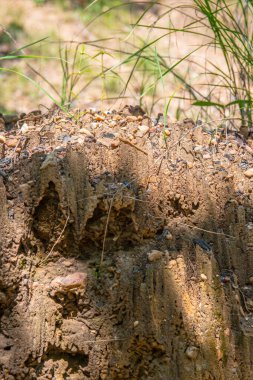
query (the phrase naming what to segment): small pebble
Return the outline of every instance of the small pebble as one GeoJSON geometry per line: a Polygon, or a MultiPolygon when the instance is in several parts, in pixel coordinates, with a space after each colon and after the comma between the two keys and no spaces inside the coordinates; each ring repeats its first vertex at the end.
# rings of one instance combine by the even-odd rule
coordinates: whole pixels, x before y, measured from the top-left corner
{"type": "Polygon", "coordinates": [[[85,288],[87,283],[87,274],[85,273],[80,272],[76,272],[64,277],[57,276],[50,284],[51,288],[62,292],[70,290],[70,289],[85,288]]]}
{"type": "Polygon", "coordinates": [[[207,276],[206,275],[202,273],[201,275],[200,273],[200,277],[202,281],[206,281],[207,280],[207,276]]]}
{"type": "Polygon", "coordinates": [[[102,136],[104,138],[112,139],[115,138],[115,134],[111,133],[103,133],[102,136]]]}
{"type": "Polygon", "coordinates": [[[15,148],[18,144],[19,140],[17,139],[10,139],[6,141],[6,145],[9,147],[15,148]]]}
{"type": "Polygon", "coordinates": [[[148,253],[148,260],[149,262],[153,262],[157,261],[161,259],[163,255],[163,252],[156,250],[152,250],[152,251],[148,253]]]}
{"type": "Polygon", "coordinates": [[[218,140],[215,138],[213,138],[210,143],[212,145],[217,145],[218,144],[218,140]]]}
{"type": "Polygon", "coordinates": [[[120,144],[120,141],[118,140],[114,140],[113,142],[112,140],[111,147],[112,149],[116,149],[120,144]]]}
{"type": "Polygon", "coordinates": [[[92,129],[96,129],[98,127],[98,123],[96,122],[94,122],[90,124],[90,126],[92,129]]]}
{"type": "Polygon", "coordinates": [[[197,145],[194,147],[194,151],[196,152],[200,152],[204,150],[204,147],[201,145],[197,145]]]}
{"type": "Polygon", "coordinates": [[[253,276],[252,276],[251,277],[250,276],[248,280],[249,284],[253,285],[253,276]]]}
{"type": "Polygon", "coordinates": [[[138,120],[139,119],[135,116],[130,115],[132,116],[127,116],[126,118],[127,122],[134,122],[138,120]]]}
{"type": "Polygon", "coordinates": [[[101,115],[96,114],[95,117],[97,122],[98,121],[104,121],[105,119],[105,117],[101,115]]]}
{"type": "Polygon", "coordinates": [[[73,264],[74,263],[70,260],[64,260],[63,263],[63,265],[67,267],[71,267],[73,264]]]}
{"type": "Polygon", "coordinates": [[[6,304],[7,303],[7,299],[6,295],[2,292],[0,290],[0,305],[2,305],[2,306],[6,304]]]}
{"type": "Polygon", "coordinates": [[[5,143],[6,141],[6,140],[5,136],[1,135],[0,136],[0,143],[5,143]]]}
{"type": "Polygon", "coordinates": [[[137,137],[142,137],[146,134],[148,133],[149,129],[149,127],[145,125],[140,125],[138,128],[137,137]]]}
{"type": "Polygon", "coordinates": [[[186,350],[186,355],[189,359],[194,360],[196,360],[198,355],[199,349],[197,347],[193,346],[189,346],[186,350]]]}
{"type": "Polygon", "coordinates": [[[84,134],[90,137],[93,137],[94,136],[93,133],[91,133],[88,129],[84,128],[82,128],[78,131],[82,134],[84,134]]]}
{"type": "Polygon", "coordinates": [[[28,123],[23,123],[23,126],[22,124],[20,131],[22,132],[20,133],[24,133],[28,132],[29,128],[27,124],[28,123]]]}
{"type": "Polygon", "coordinates": [[[109,122],[109,127],[113,128],[117,126],[117,122],[113,120],[109,122]]]}
{"type": "Polygon", "coordinates": [[[244,173],[245,176],[249,178],[253,177],[253,168],[249,168],[251,169],[247,169],[244,173]]]}
{"type": "Polygon", "coordinates": [[[122,120],[122,117],[121,116],[117,114],[118,115],[114,115],[113,118],[113,120],[118,121],[122,120]]]}
{"type": "Polygon", "coordinates": [[[249,222],[246,226],[248,230],[253,230],[253,223],[251,222],[249,222]]]}
{"type": "Polygon", "coordinates": [[[172,240],[173,238],[173,236],[170,231],[168,231],[165,237],[167,241],[168,240],[172,240]]]}

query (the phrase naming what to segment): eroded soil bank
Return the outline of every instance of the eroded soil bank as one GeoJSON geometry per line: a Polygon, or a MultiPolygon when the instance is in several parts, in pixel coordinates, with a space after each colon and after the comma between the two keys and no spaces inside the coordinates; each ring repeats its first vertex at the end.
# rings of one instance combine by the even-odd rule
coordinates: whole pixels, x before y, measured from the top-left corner
{"type": "Polygon", "coordinates": [[[164,128],[135,109],[126,109],[108,114],[89,112],[82,114],[75,112],[76,121],[54,108],[43,116],[38,113],[27,114],[15,128],[7,131],[3,123],[0,135],[0,248],[1,252],[0,311],[0,366],[2,379],[20,379],[165,380],[252,379],[253,323],[253,219],[252,201],[253,161],[251,147],[235,134],[207,133],[208,126],[196,125],[190,120],[164,128]]]}

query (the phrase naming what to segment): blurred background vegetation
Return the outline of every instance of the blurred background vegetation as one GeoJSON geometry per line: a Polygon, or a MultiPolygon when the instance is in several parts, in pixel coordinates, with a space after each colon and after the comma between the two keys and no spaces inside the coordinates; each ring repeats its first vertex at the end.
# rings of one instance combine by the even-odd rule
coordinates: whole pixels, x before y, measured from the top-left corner
{"type": "Polygon", "coordinates": [[[166,113],[170,120],[180,119],[187,117],[215,122],[217,126],[224,124],[239,128],[252,127],[252,35],[252,24],[253,2],[248,0],[185,0],[181,2],[170,0],[161,1],[89,0],[2,0],[0,11],[1,22],[0,27],[1,90],[0,109],[1,113],[26,112],[39,107],[49,107],[55,102],[66,108],[72,107],[79,108],[96,107],[104,109],[121,107],[127,104],[138,104],[149,114],[166,113]]]}

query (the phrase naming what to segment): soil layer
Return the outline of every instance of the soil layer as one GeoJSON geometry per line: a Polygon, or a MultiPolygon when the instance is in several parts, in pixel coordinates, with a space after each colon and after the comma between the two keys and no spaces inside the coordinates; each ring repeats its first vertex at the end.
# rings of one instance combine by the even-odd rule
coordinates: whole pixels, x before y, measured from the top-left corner
{"type": "Polygon", "coordinates": [[[249,380],[253,378],[252,352],[253,348],[253,214],[252,204],[253,160],[251,146],[237,134],[213,131],[206,125],[190,120],[164,127],[158,120],[151,120],[137,108],[128,107],[119,112],[74,111],[74,119],[55,108],[43,115],[39,112],[23,115],[14,128],[7,128],[4,122],[0,125],[0,253],[1,265],[0,298],[0,370],[2,379],[137,380],[249,380]]]}

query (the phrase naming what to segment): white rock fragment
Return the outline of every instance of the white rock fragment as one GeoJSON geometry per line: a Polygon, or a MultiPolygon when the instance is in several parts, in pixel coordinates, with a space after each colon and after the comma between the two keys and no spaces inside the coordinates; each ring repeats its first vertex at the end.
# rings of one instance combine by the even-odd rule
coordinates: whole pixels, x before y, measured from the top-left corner
{"type": "Polygon", "coordinates": [[[194,151],[196,152],[200,152],[204,150],[204,147],[201,145],[197,145],[194,147],[194,151]]]}
{"type": "Polygon", "coordinates": [[[91,114],[95,114],[97,110],[96,109],[95,107],[91,107],[90,106],[89,111],[91,114]]]}
{"type": "Polygon", "coordinates": [[[187,347],[186,351],[186,355],[189,359],[194,360],[196,360],[199,352],[199,349],[197,347],[193,346],[188,346],[190,347],[187,347]]]}
{"type": "Polygon", "coordinates": [[[143,137],[147,132],[148,134],[149,128],[149,127],[145,125],[142,125],[138,126],[138,133],[137,131],[136,136],[141,137],[143,137]]]}
{"type": "Polygon", "coordinates": [[[21,127],[20,131],[22,132],[20,133],[24,133],[28,132],[29,128],[27,124],[27,123],[24,122],[21,127]]]}
{"type": "Polygon", "coordinates": [[[40,170],[45,170],[49,168],[51,166],[55,166],[56,164],[56,158],[54,152],[50,153],[49,153],[46,158],[41,165],[40,170]]]}
{"type": "Polygon", "coordinates": [[[139,325],[139,321],[135,320],[137,321],[134,321],[133,326],[136,327],[139,325]]]}
{"type": "Polygon", "coordinates": [[[148,261],[150,262],[154,262],[160,260],[163,256],[163,252],[156,250],[152,250],[152,251],[148,253],[148,261]]]}
{"type": "Polygon", "coordinates": [[[78,138],[77,141],[80,145],[83,145],[84,141],[84,139],[82,138],[78,138]]]}
{"type": "Polygon", "coordinates": [[[200,276],[200,277],[202,281],[206,281],[207,280],[207,276],[205,274],[201,273],[200,276]]]}
{"type": "Polygon", "coordinates": [[[167,234],[165,235],[165,239],[170,241],[171,240],[173,239],[173,236],[170,231],[167,231],[167,234]]]}
{"type": "Polygon", "coordinates": [[[99,124],[96,122],[92,122],[90,125],[90,126],[92,129],[96,129],[97,128],[99,124]]]}
{"type": "Polygon", "coordinates": [[[249,222],[246,226],[248,230],[252,230],[253,228],[253,223],[251,222],[249,222]]]}

